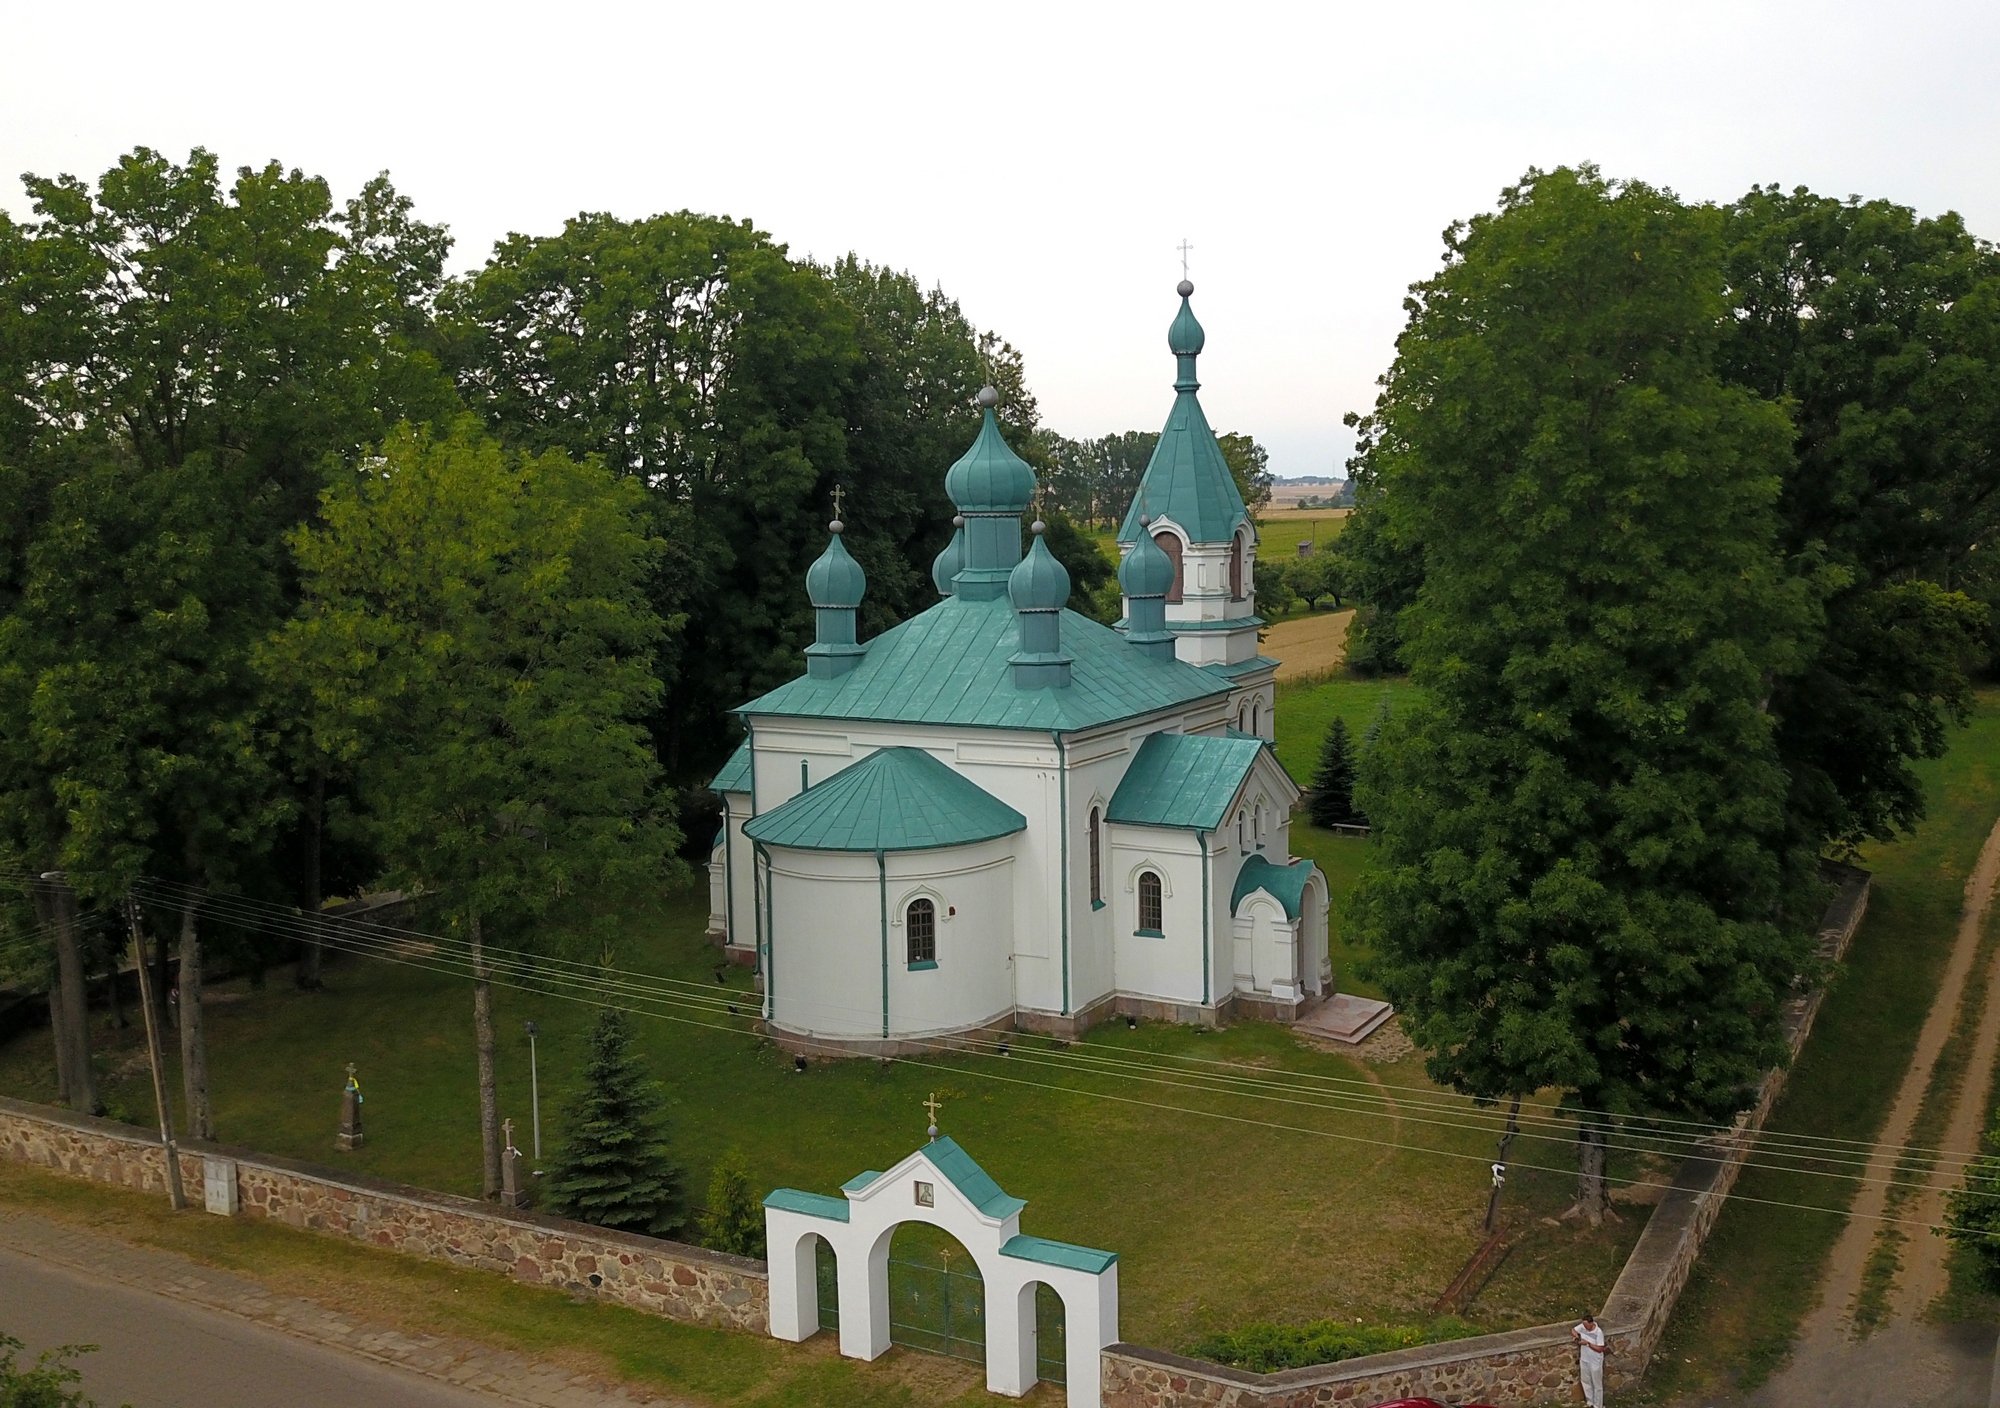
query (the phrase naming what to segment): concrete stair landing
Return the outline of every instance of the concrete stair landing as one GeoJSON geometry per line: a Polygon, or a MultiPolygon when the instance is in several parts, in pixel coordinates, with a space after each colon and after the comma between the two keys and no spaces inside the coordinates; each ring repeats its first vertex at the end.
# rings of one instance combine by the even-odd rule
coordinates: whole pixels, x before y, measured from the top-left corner
{"type": "Polygon", "coordinates": [[[1296,1022],[1295,1028],[1308,1034],[1324,1037],[1346,1044],[1359,1044],[1390,1019],[1394,1010],[1388,1002],[1345,994],[1335,994],[1296,1022]]]}

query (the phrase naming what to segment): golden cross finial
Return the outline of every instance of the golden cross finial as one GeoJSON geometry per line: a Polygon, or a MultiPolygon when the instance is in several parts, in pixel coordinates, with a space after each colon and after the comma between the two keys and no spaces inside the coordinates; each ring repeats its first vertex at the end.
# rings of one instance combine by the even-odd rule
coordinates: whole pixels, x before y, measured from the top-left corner
{"type": "Polygon", "coordinates": [[[929,1098],[923,1103],[929,1115],[932,1137],[935,1137],[937,1117],[941,1104],[935,1093],[931,1092],[929,1098]]]}
{"type": "Polygon", "coordinates": [[[835,513],[835,519],[843,518],[842,509],[843,488],[837,482],[833,492],[835,513]]]}

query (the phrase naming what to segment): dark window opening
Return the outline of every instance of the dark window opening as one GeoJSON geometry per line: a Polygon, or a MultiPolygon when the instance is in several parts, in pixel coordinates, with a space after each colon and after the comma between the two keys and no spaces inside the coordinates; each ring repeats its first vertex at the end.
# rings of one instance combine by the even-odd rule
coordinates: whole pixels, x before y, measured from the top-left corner
{"type": "Polygon", "coordinates": [[[1155,541],[1170,560],[1173,566],[1172,584],[1166,599],[1170,603],[1179,603],[1183,601],[1184,572],[1181,541],[1175,533],[1165,531],[1155,534],[1155,541]]]}
{"type": "Polygon", "coordinates": [[[1102,903],[1101,869],[1101,816],[1098,808],[1092,808],[1089,815],[1088,830],[1090,899],[1095,903],[1102,903]]]}
{"type": "Polygon", "coordinates": [[[1163,933],[1162,881],[1159,875],[1150,871],[1144,871],[1137,878],[1139,931],[1156,934],[1163,933]]]}
{"type": "Polygon", "coordinates": [[[921,963],[935,964],[936,960],[936,914],[933,902],[925,897],[910,902],[906,914],[908,962],[913,965],[921,963]]]}

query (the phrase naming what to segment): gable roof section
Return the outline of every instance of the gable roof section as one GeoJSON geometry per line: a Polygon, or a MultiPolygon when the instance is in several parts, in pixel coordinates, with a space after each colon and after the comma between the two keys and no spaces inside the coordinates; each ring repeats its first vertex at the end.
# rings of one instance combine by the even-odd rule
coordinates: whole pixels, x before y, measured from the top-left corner
{"type": "Polygon", "coordinates": [[[1116,1253],[1024,1235],[1017,1234],[1000,1247],[1000,1254],[1004,1256],[1096,1274],[1101,1274],[1119,1260],[1116,1253]]]}
{"type": "Polygon", "coordinates": [[[1025,1200],[1010,1196],[952,1139],[945,1135],[930,1143],[920,1151],[963,1196],[989,1218],[1004,1219],[1018,1212],[1026,1206],[1025,1200]]]}
{"type": "Polygon", "coordinates": [[[1294,860],[1283,866],[1275,864],[1262,854],[1252,854],[1240,867],[1231,898],[1231,913],[1234,914],[1244,899],[1260,889],[1269,893],[1282,905],[1288,918],[1296,919],[1300,916],[1305,885],[1315,869],[1314,862],[1304,859],[1294,860]]]}
{"type": "Polygon", "coordinates": [[[1116,537],[1120,543],[1137,542],[1140,514],[1172,520],[1195,543],[1226,543],[1249,515],[1194,391],[1180,389],[1134,499],[1116,537]]]}
{"type": "Polygon", "coordinates": [[[749,739],[739,744],[709,785],[709,789],[718,793],[747,792],[751,791],[752,765],[749,739]]]}
{"type": "Polygon", "coordinates": [[[744,825],[745,834],[762,843],[794,849],[861,852],[921,850],[966,845],[1024,830],[1025,817],[921,749],[897,747],[878,750],[744,825]]]}
{"type": "Polygon", "coordinates": [[[1261,739],[1156,733],[1146,737],[1107,807],[1107,819],[1114,822],[1207,831],[1218,830],[1229,806],[1265,746],[1261,739]]]}
{"type": "Polygon", "coordinates": [[[951,597],[866,642],[866,652],[849,672],[835,678],[800,677],[738,708],[737,713],[754,717],[772,715],[1052,731],[1072,731],[1141,716],[1224,693],[1229,683],[1206,670],[1177,660],[1153,658],[1128,644],[1121,634],[1069,610],[1061,612],[1061,644],[1072,657],[1071,685],[1054,688],[1017,688],[1008,659],[1019,649],[1018,618],[1005,595],[987,601],[951,597]]]}

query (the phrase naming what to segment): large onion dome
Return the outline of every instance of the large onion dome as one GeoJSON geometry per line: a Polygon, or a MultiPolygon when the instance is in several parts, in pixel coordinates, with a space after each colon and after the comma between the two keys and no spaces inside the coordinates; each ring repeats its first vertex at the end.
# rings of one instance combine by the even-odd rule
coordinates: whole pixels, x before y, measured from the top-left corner
{"type": "Polygon", "coordinates": [[[947,472],[946,491],[962,514],[1023,513],[1032,499],[1038,484],[1032,468],[1005,443],[993,411],[998,395],[989,386],[979,394],[984,411],[982,427],[971,447],[947,472]]]}

